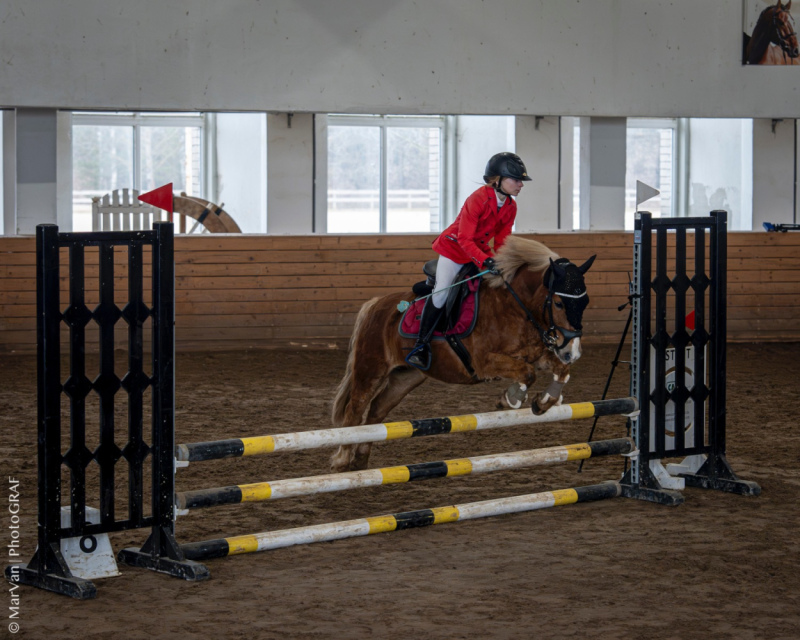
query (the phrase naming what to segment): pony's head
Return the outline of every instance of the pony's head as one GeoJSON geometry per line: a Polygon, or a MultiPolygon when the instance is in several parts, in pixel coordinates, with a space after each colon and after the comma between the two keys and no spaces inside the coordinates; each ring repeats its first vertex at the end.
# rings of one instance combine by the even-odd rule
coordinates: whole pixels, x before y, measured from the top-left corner
{"type": "Polygon", "coordinates": [[[584,276],[594,261],[594,255],[580,267],[561,257],[541,243],[516,236],[510,236],[497,254],[496,261],[503,275],[490,277],[489,286],[500,287],[511,283],[523,268],[538,275],[535,294],[532,300],[536,307],[529,310],[538,320],[539,326],[534,325],[540,332],[545,345],[564,363],[575,362],[581,354],[582,315],[589,302],[584,276]]]}
{"type": "Polygon", "coordinates": [[[582,316],[589,303],[589,297],[584,279],[584,275],[594,262],[596,254],[581,265],[577,266],[565,258],[550,261],[550,265],[543,279],[543,284],[548,290],[544,312],[549,314],[550,328],[554,328],[562,337],[555,350],[560,360],[565,363],[573,362],[581,356],[580,338],[582,334],[582,316]]]}
{"type": "Polygon", "coordinates": [[[797,35],[795,28],[794,20],[790,13],[792,0],[784,5],[778,0],[776,4],[765,9],[761,16],[759,21],[763,20],[768,22],[770,40],[773,44],[778,45],[785,54],[791,58],[797,58],[800,54],[797,35]]]}

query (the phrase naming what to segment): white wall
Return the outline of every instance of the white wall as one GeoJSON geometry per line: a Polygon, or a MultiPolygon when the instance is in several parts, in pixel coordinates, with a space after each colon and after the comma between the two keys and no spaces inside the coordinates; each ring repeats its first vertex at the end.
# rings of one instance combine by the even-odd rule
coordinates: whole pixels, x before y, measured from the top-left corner
{"type": "Polygon", "coordinates": [[[592,117],[580,119],[580,151],[581,155],[580,180],[580,229],[601,230],[624,229],[626,160],[627,154],[626,142],[627,122],[625,118],[592,117]]]}
{"type": "Polygon", "coordinates": [[[0,106],[181,110],[558,115],[739,117],[800,117],[800,86],[783,71],[741,66],[742,0],[674,0],[667,2],[632,0],[442,0],[438,2],[353,0],[322,2],[315,0],[230,0],[226,2],[207,0],[81,0],[5,0],[0,28],[3,69],[0,79],[0,106]]]}
{"type": "Polygon", "coordinates": [[[224,204],[224,210],[232,216],[244,233],[265,233],[267,229],[267,185],[266,114],[221,113],[216,115],[215,131],[216,135],[216,160],[217,186],[216,201],[224,204]]]}
{"type": "Polygon", "coordinates": [[[67,111],[58,111],[56,115],[57,131],[56,170],[56,217],[60,232],[73,231],[73,173],[72,150],[72,113],[67,111]]]}
{"type": "Polygon", "coordinates": [[[314,120],[312,114],[294,114],[290,120],[287,114],[270,114],[267,118],[268,182],[267,232],[271,234],[310,234],[314,229],[313,216],[314,182],[314,120]]]}
{"type": "Polygon", "coordinates": [[[16,235],[16,110],[4,110],[2,114],[3,132],[2,158],[3,208],[4,235],[16,235]]]}
{"type": "Polygon", "coordinates": [[[53,109],[34,108],[17,110],[15,123],[17,144],[15,161],[16,187],[16,217],[14,234],[33,234],[37,224],[44,223],[58,224],[57,213],[57,111],[53,109]]]}
{"type": "Polygon", "coordinates": [[[531,181],[526,183],[517,199],[518,210],[514,230],[521,233],[559,229],[559,145],[560,137],[558,117],[538,118],[534,116],[518,116],[515,123],[516,152],[525,162],[531,181]]]}
{"type": "Polygon", "coordinates": [[[795,120],[786,120],[774,123],[771,119],[753,120],[753,230],[763,230],[763,222],[780,223],[794,223],[795,120]]]}

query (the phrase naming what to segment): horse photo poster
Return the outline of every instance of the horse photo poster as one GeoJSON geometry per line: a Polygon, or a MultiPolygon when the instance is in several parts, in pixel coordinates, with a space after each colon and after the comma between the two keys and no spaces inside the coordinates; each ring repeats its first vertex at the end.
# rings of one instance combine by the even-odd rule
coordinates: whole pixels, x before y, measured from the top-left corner
{"type": "Polygon", "coordinates": [[[800,65],[800,52],[794,18],[791,13],[793,0],[787,2],[767,0],[744,0],[743,17],[743,65],[800,65]]]}

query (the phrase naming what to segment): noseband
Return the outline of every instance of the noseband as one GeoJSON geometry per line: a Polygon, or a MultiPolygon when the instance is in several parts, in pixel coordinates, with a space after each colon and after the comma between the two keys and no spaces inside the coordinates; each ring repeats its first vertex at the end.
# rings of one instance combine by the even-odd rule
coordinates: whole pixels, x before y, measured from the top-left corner
{"type": "Polygon", "coordinates": [[[572,339],[582,337],[582,330],[568,329],[556,324],[554,320],[552,298],[555,293],[561,297],[577,299],[588,295],[585,290],[580,294],[572,294],[554,291],[555,286],[555,274],[551,271],[547,297],[542,307],[543,317],[549,318],[549,327],[543,327],[513,289],[509,282],[504,280],[504,284],[515,300],[526,314],[527,318],[539,333],[545,347],[552,352],[563,349],[572,339]],[[558,344],[558,331],[562,334],[564,338],[561,344],[558,344]]]}

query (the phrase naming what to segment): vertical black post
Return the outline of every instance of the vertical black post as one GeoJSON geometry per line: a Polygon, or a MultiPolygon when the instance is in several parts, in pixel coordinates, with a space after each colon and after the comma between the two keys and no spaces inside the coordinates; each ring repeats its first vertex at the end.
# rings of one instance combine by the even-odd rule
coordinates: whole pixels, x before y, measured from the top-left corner
{"type": "Polygon", "coordinates": [[[674,323],[672,338],[675,356],[674,369],[674,388],[671,394],[673,400],[674,412],[673,428],[674,432],[674,448],[681,451],[685,445],[685,411],[688,394],[686,387],[684,372],[686,368],[686,348],[689,342],[689,338],[686,328],[686,297],[689,286],[688,279],[686,275],[686,228],[682,226],[676,229],[675,236],[675,275],[672,286],[675,293],[674,323]]]}
{"type": "Polygon", "coordinates": [[[59,234],[57,225],[38,225],[36,231],[37,329],[38,477],[38,547],[30,563],[18,565],[18,571],[12,571],[13,567],[7,567],[5,573],[7,579],[81,599],[92,598],[97,594],[93,582],[73,576],[60,551],[61,529],[61,401],[60,324],[62,318],[60,308],[59,234]]]}
{"type": "Polygon", "coordinates": [[[663,381],[665,343],[659,348],[657,343],[668,340],[665,329],[666,310],[658,290],[664,286],[660,278],[660,265],[666,262],[666,238],[660,227],[655,231],[661,241],[657,246],[656,280],[652,278],[652,251],[653,221],[650,213],[637,212],[634,234],[634,281],[637,285],[633,298],[633,315],[635,322],[633,333],[631,381],[631,394],[638,398],[640,414],[631,420],[633,436],[639,455],[631,460],[631,464],[621,480],[622,496],[630,497],[670,505],[676,505],[684,502],[680,492],[663,489],[650,468],[650,461],[658,457],[657,450],[663,446],[664,418],[664,388],[657,385],[655,393],[650,392],[650,371],[654,367],[656,380],[660,374],[663,381]],[[651,330],[652,320],[652,292],[655,288],[656,294],[656,314],[655,333],[651,330]],[[651,440],[651,401],[655,403],[657,424],[651,440]],[[655,344],[656,362],[651,361],[651,347],[655,344]]]}
{"type": "Polygon", "coordinates": [[[174,243],[173,228],[171,224],[157,223],[153,225],[156,237],[153,247],[153,300],[158,300],[153,319],[153,420],[152,447],[154,455],[152,473],[154,521],[163,528],[173,531],[174,463],[174,387],[175,383],[174,366],[174,243]]]}
{"type": "Polygon", "coordinates": [[[695,383],[691,395],[694,405],[694,440],[691,444],[700,451],[705,445],[705,411],[708,394],[706,383],[707,373],[706,347],[708,343],[705,297],[705,292],[710,280],[706,275],[706,268],[705,261],[706,251],[705,247],[706,227],[698,225],[695,229],[695,260],[694,275],[691,280],[694,291],[694,297],[695,327],[691,337],[691,341],[694,347],[694,369],[695,383]]]}
{"type": "Polygon", "coordinates": [[[654,369],[655,388],[651,396],[655,407],[655,415],[654,442],[650,442],[650,451],[655,453],[653,457],[660,459],[665,458],[666,406],[669,399],[665,383],[666,377],[666,355],[670,342],[670,335],[667,329],[667,293],[671,285],[667,273],[667,229],[660,225],[656,230],[656,270],[655,277],[650,285],[655,292],[655,327],[648,346],[648,354],[650,353],[649,346],[654,348],[653,354],[655,362],[650,362],[650,367],[654,369]]]}
{"type": "MultiPolygon", "coordinates": [[[[38,456],[40,525],[39,530],[39,550],[45,550],[45,557],[52,543],[59,541],[61,500],[61,416],[60,297],[58,227],[54,225],[37,226],[37,332],[39,337],[37,350],[38,370],[38,456]]],[[[47,558],[39,567],[41,572],[48,573],[59,568],[50,565],[47,558]]],[[[56,552],[60,555],[60,549],[54,548],[56,552]]]]}
{"type": "Polygon", "coordinates": [[[708,342],[710,346],[709,361],[709,408],[708,445],[705,450],[707,459],[695,473],[681,474],[688,486],[718,490],[745,495],[760,495],[760,488],[757,483],[739,479],[730,466],[725,455],[726,441],[726,381],[727,301],[727,212],[715,210],[711,212],[710,252],[709,329],[708,342]]]}
{"type": "MultiPolygon", "coordinates": [[[[128,447],[124,450],[129,463],[128,497],[129,519],[144,527],[144,463],[150,451],[145,444],[143,420],[144,410],[144,393],[151,382],[144,372],[144,323],[153,312],[144,305],[144,268],[143,247],[141,243],[128,244],[128,302],[122,312],[128,324],[128,372],[123,382],[128,393],[128,447]]],[[[152,279],[157,277],[156,268],[153,264],[152,279]]],[[[154,300],[152,305],[157,306],[159,301],[154,300]]]]}
{"type": "Polygon", "coordinates": [[[639,279],[640,284],[639,313],[638,349],[640,361],[638,380],[638,400],[640,409],[639,424],[639,441],[637,445],[640,451],[649,453],[651,449],[650,434],[650,415],[651,411],[650,396],[650,368],[652,364],[650,360],[651,320],[652,238],[651,214],[642,212],[637,223],[641,236],[640,240],[639,279]]]}
{"type": "Polygon", "coordinates": [[[726,450],[725,436],[726,424],[726,395],[727,311],[727,212],[714,210],[710,213],[716,222],[711,239],[711,280],[710,303],[713,307],[713,316],[711,374],[713,385],[711,392],[710,441],[712,451],[724,455],[726,450]]]}
{"type": "Polygon", "coordinates": [[[91,317],[85,305],[85,291],[84,246],[78,243],[69,245],[69,306],[63,317],[69,328],[69,377],[64,385],[64,392],[70,397],[70,447],[63,459],[70,472],[70,527],[75,530],[79,530],[86,520],[86,467],[91,461],[91,456],[86,447],[86,397],[91,391],[91,385],[86,377],[85,338],[85,328],[91,317]]]}
{"type": "Polygon", "coordinates": [[[99,327],[99,342],[100,372],[93,385],[99,396],[100,410],[100,449],[95,456],[100,469],[100,521],[105,526],[110,526],[115,520],[115,466],[120,457],[120,451],[115,442],[115,395],[120,386],[119,380],[115,373],[114,358],[115,324],[120,317],[120,312],[114,301],[114,247],[110,245],[99,245],[99,303],[92,314],[99,327]]]}

